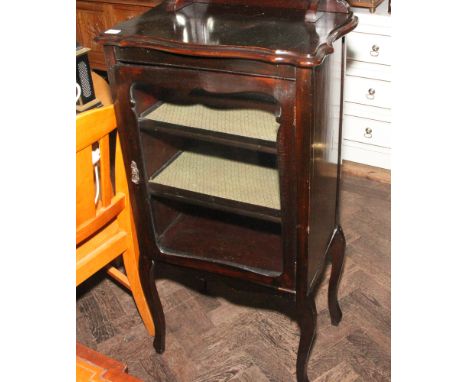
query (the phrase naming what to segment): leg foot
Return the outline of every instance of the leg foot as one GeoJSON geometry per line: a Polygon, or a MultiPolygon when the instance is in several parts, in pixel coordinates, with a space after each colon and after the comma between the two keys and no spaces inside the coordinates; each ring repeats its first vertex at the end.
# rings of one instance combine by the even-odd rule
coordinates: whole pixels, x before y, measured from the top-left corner
{"type": "Polygon", "coordinates": [[[155,331],[156,331],[153,345],[157,353],[162,354],[165,349],[165,319],[164,314],[158,292],[156,288],[155,281],[156,264],[142,255],[140,258],[140,272],[142,285],[151,310],[152,317],[155,324],[155,331]]]}
{"type": "Polygon", "coordinates": [[[338,226],[333,233],[332,239],[328,248],[327,255],[330,259],[332,263],[332,267],[328,291],[328,304],[332,325],[337,326],[340,322],[342,318],[342,313],[338,301],[338,285],[342,270],[345,251],[346,243],[343,231],[340,225],[338,226]]]}
{"type": "Polygon", "coordinates": [[[314,298],[309,298],[299,307],[299,323],[301,334],[300,338],[296,368],[297,380],[299,382],[309,382],[307,374],[307,366],[312,346],[315,339],[317,315],[314,298]]]}

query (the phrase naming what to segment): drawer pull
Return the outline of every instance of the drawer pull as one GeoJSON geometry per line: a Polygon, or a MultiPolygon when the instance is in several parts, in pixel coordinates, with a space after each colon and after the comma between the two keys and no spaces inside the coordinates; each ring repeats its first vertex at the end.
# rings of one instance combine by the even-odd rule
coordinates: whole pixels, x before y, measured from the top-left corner
{"type": "Polygon", "coordinates": [[[372,47],[372,50],[370,51],[370,55],[374,57],[375,57],[379,56],[379,52],[380,48],[379,46],[374,44],[372,47]]]}
{"type": "Polygon", "coordinates": [[[369,88],[367,93],[366,96],[368,99],[373,100],[375,97],[375,89],[373,88],[369,88]]]}
{"type": "Polygon", "coordinates": [[[364,137],[366,138],[370,138],[368,139],[372,138],[372,128],[367,127],[365,130],[364,137]]]}
{"type": "Polygon", "coordinates": [[[131,161],[131,181],[135,184],[139,184],[140,180],[139,170],[135,161],[131,161]]]}

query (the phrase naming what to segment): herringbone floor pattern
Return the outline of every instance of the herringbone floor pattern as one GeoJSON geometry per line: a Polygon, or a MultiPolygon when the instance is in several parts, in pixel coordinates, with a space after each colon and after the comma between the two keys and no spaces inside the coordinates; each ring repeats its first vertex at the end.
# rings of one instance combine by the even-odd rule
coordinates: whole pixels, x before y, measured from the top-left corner
{"type": "MultiPolygon", "coordinates": [[[[162,355],[156,354],[152,346],[152,339],[147,334],[130,295],[111,281],[97,275],[77,291],[77,341],[127,364],[130,373],[146,381],[179,382],[210,382],[219,381],[242,382],[295,382],[295,364],[299,335],[298,326],[289,316],[266,308],[272,304],[280,309],[282,302],[268,301],[262,309],[250,307],[263,299],[263,295],[255,295],[253,304],[251,295],[232,291],[221,284],[209,285],[207,294],[200,294],[196,288],[190,288],[169,280],[157,280],[166,317],[167,327],[166,352],[162,355]],[[214,290],[223,297],[211,296],[214,290]]],[[[318,320],[318,334],[308,367],[310,379],[317,382],[390,381],[390,186],[361,178],[345,175],[342,196],[342,224],[348,243],[346,260],[339,293],[344,318],[338,327],[331,326],[326,303],[326,286],[329,268],[317,296],[318,320]]]]}

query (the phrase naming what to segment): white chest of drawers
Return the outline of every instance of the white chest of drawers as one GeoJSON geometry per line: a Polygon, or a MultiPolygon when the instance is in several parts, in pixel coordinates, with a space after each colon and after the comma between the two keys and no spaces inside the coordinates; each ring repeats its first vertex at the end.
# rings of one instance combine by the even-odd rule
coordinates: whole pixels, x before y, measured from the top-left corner
{"type": "Polygon", "coordinates": [[[390,169],[391,157],[391,103],[392,98],[391,89],[391,72],[392,58],[391,17],[387,11],[388,5],[387,0],[379,6],[374,14],[365,9],[353,8],[353,12],[359,17],[359,26],[347,36],[347,58],[344,100],[343,149],[343,159],[368,165],[390,169]]]}

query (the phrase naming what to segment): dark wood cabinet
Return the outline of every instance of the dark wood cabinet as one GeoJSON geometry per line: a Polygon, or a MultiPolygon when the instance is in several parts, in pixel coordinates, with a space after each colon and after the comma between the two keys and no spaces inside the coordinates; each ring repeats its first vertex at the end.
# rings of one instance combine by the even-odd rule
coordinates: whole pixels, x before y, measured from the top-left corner
{"type": "Polygon", "coordinates": [[[91,49],[89,56],[90,64],[93,69],[106,70],[104,54],[102,46],[94,41],[97,36],[117,23],[124,21],[141,14],[150,9],[161,2],[161,0],[78,0],[76,3],[76,38],[80,45],[91,49]]]}
{"type": "Polygon", "coordinates": [[[263,1],[261,6],[240,0],[235,4],[188,2],[166,2],[138,17],[114,27],[118,34],[101,34],[99,39],[104,45],[130,186],[130,191],[141,250],[141,275],[147,297],[151,302],[156,325],[155,349],[164,352],[165,320],[153,278],[169,267],[206,278],[221,277],[245,286],[261,286],[264,291],[289,298],[296,308],[301,334],[297,364],[298,381],[307,381],[306,367],[316,327],[315,289],[328,259],[333,263],[329,288],[329,306],[332,323],[336,325],[341,319],[337,290],[344,255],[345,239],[339,221],[340,158],[345,48],[344,36],[356,26],[357,20],[343,1],[297,2],[293,8],[285,1],[263,1]]]}

